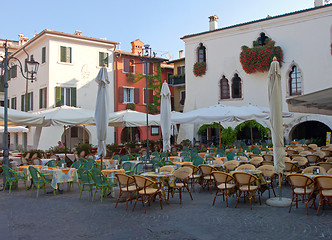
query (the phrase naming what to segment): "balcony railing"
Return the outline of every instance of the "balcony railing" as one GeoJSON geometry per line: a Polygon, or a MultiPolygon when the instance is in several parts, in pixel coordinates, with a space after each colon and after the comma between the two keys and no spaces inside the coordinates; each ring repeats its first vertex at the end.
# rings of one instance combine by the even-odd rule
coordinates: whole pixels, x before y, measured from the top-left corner
{"type": "Polygon", "coordinates": [[[173,85],[178,85],[185,84],[185,74],[180,74],[182,75],[173,75],[169,76],[169,83],[173,85]]]}

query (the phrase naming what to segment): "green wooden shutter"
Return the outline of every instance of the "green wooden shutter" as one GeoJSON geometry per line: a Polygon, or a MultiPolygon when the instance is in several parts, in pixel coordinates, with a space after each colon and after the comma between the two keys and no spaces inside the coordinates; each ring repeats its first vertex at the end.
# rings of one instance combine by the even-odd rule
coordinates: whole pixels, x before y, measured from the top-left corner
{"type": "Polygon", "coordinates": [[[71,90],[71,106],[76,107],[77,103],[76,94],[77,96],[76,91],[76,87],[72,87],[71,90]]]}
{"type": "Polygon", "coordinates": [[[101,66],[102,68],[103,64],[104,54],[103,52],[99,52],[99,66],[101,66]]]}
{"type": "Polygon", "coordinates": [[[28,109],[29,111],[33,111],[33,92],[31,92],[27,95],[29,95],[28,98],[28,107],[29,105],[28,109]]]}
{"type": "Polygon", "coordinates": [[[61,54],[60,58],[60,62],[66,62],[66,47],[62,46],[60,48],[60,54],[61,54]]]}
{"type": "Polygon", "coordinates": [[[25,105],[24,107],[25,104],[24,103],[25,95],[21,95],[21,111],[25,111],[24,110],[25,105]]]}
{"type": "Polygon", "coordinates": [[[45,63],[46,61],[46,47],[43,47],[42,50],[42,63],[45,63]]]}
{"type": "Polygon", "coordinates": [[[43,89],[40,89],[39,92],[39,109],[43,108],[42,107],[42,95],[43,89]]]}
{"type": "Polygon", "coordinates": [[[108,53],[104,53],[104,59],[103,57],[104,61],[104,66],[108,67],[109,66],[108,63],[108,53]]]}
{"type": "Polygon", "coordinates": [[[72,61],[72,51],[71,47],[67,47],[66,50],[66,62],[71,63],[72,61]]]}
{"type": "Polygon", "coordinates": [[[56,87],[55,90],[56,94],[55,95],[55,106],[58,107],[62,105],[61,92],[61,87],[56,87]]]}

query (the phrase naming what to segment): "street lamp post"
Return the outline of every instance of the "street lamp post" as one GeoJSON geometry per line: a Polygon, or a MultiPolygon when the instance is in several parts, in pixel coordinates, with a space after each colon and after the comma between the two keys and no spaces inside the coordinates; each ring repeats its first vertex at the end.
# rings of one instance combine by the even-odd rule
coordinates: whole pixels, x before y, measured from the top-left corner
{"type": "Polygon", "coordinates": [[[36,78],[37,70],[38,72],[39,63],[37,62],[31,57],[30,61],[26,61],[27,68],[27,72],[28,72],[27,76],[24,76],[22,66],[22,62],[21,64],[20,60],[13,56],[8,56],[8,50],[7,39],[4,44],[5,51],[5,55],[0,63],[1,69],[1,75],[3,76],[4,82],[4,141],[3,160],[3,164],[9,166],[9,154],[8,131],[8,77],[9,71],[11,66],[14,66],[16,61],[19,63],[20,72],[24,78],[33,82],[36,78]],[[28,77],[30,73],[31,77],[28,77]],[[9,62],[13,60],[14,62],[9,62]]]}
{"type": "Polygon", "coordinates": [[[145,67],[146,85],[146,89],[144,98],[146,101],[146,118],[147,138],[147,149],[146,162],[148,162],[150,158],[149,147],[149,126],[148,119],[149,121],[148,112],[149,101],[148,86],[148,65],[151,63],[157,62],[161,62],[160,58],[159,60],[155,59],[156,55],[156,53],[154,52],[152,52],[152,50],[148,44],[145,44],[143,47],[141,55],[139,55],[139,59],[143,62],[143,67],[145,67]]]}

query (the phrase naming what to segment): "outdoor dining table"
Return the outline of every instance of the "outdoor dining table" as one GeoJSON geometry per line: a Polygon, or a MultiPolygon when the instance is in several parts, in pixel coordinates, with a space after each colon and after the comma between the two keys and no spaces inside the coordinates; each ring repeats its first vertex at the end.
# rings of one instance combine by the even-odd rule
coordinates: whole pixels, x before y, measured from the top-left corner
{"type": "Polygon", "coordinates": [[[164,199],[168,202],[166,191],[166,188],[169,187],[174,187],[176,186],[174,174],[166,172],[158,172],[160,173],[152,172],[146,172],[141,174],[142,176],[147,177],[156,182],[160,182],[161,184],[161,191],[163,199],[164,199]]]}
{"type": "Polygon", "coordinates": [[[28,170],[28,169],[30,166],[35,167],[39,172],[40,170],[42,166],[43,165],[22,165],[24,166],[20,166],[18,167],[19,173],[22,176],[26,176],[28,182],[29,181],[31,180],[31,175],[29,171],[28,170]]]}
{"type": "MultiPolygon", "coordinates": [[[[118,163],[118,160],[108,159],[103,159],[102,164],[103,162],[103,168],[104,166],[107,170],[108,169],[114,166],[118,163]]],[[[99,159],[97,160],[96,161],[97,164],[101,164],[101,160],[99,159]]]]}
{"type": "Polygon", "coordinates": [[[103,172],[102,173],[106,176],[110,175],[114,175],[116,173],[123,173],[124,175],[125,171],[124,169],[105,169],[101,171],[103,172]]]}
{"type": "Polygon", "coordinates": [[[75,168],[61,168],[55,167],[57,168],[42,167],[40,170],[43,174],[51,176],[52,180],[51,184],[52,188],[57,189],[59,189],[59,184],[61,183],[78,182],[78,178],[77,169],[75,168]]]}

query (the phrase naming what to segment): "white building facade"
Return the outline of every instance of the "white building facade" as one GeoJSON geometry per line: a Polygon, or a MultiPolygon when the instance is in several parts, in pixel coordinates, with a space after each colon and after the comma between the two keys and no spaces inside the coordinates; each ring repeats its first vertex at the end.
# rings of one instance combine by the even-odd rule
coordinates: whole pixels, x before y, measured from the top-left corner
{"type": "MultiPolygon", "coordinates": [[[[211,24],[211,21],[218,21],[216,16],[210,17],[210,31],[185,36],[181,39],[185,42],[186,61],[185,65],[186,73],[186,99],[184,112],[221,103],[225,105],[241,106],[250,104],[268,107],[268,72],[258,72],[247,74],[243,69],[240,61],[241,45],[252,47],[252,42],[264,35],[274,41],[276,46],[280,46],[283,52],[283,60],[281,69],[283,102],[283,111],[289,110],[285,99],[327,88],[332,86],[332,4],[301,11],[222,28],[216,29],[217,24],[211,24]],[[206,61],[206,74],[197,78],[193,72],[193,64],[200,61],[206,61]]],[[[286,141],[292,140],[294,131],[299,124],[309,121],[316,121],[324,124],[332,130],[332,117],[313,114],[295,114],[293,119],[285,119],[285,137],[286,141]]],[[[195,132],[192,127],[182,128],[179,140],[187,138],[193,139],[195,132]]],[[[270,124],[261,122],[266,127],[270,124]]]]}
{"type": "MultiPolygon", "coordinates": [[[[111,83],[109,88],[110,92],[110,96],[113,96],[114,91],[113,80],[113,53],[117,43],[106,40],[82,36],[80,31],[76,31],[75,34],[70,34],[49,30],[45,30],[29,41],[22,47],[12,54],[24,64],[25,60],[31,58],[40,63],[36,81],[32,82],[27,82],[22,76],[18,67],[10,80],[8,93],[9,99],[9,107],[14,109],[31,112],[34,112],[63,105],[73,106],[93,110],[95,109],[97,90],[98,86],[95,80],[100,68],[105,65],[108,69],[109,77],[111,83]]],[[[13,149],[17,144],[29,149],[38,149],[47,150],[52,146],[56,146],[58,141],[64,141],[64,128],[51,126],[40,129],[35,127],[30,127],[30,132],[25,136],[24,134],[17,139],[11,139],[11,148],[13,149]]],[[[83,135],[83,127],[75,126],[66,131],[68,147],[74,147],[74,145],[82,143],[83,135]]],[[[95,126],[87,126],[85,130],[85,142],[97,145],[96,131],[95,126]]],[[[108,131],[107,143],[112,143],[114,140],[114,129],[110,127],[108,131]]],[[[114,111],[114,98],[111,97],[110,111],[114,111]]],[[[23,72],[26,76],[25,68],[23,65],[23,72]]]]}

